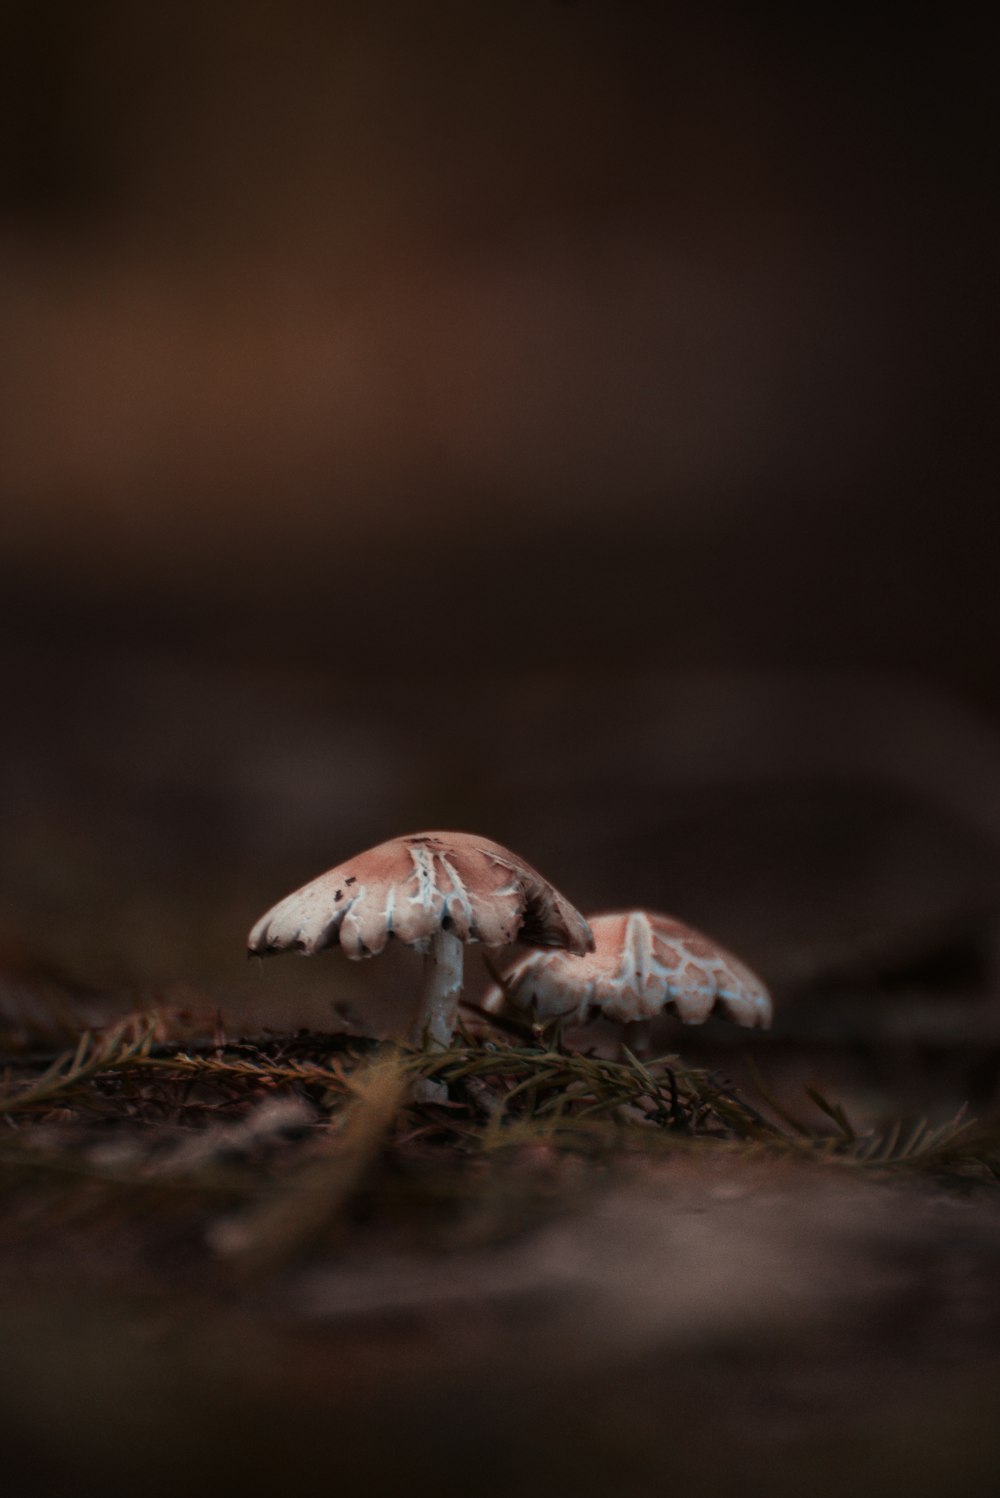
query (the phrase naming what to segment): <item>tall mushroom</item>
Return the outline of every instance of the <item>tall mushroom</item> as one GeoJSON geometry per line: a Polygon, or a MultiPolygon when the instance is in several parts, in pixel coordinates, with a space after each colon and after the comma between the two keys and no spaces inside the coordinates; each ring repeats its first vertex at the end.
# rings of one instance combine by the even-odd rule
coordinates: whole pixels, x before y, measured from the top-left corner
{"type": "Polygon", "coordinates": [[[392,937],[425,953],[424,980],[412,1037],[415,1043],[447,1048],[453,1034],[462,987],[464,945],[475,942],[497,947],[519,939],[531,945],[584,953],[593,949],[591,930],[579,912],[536,871],[502,846],[469,833],[429,832],[405,836],[385,842],[328,871],[280,901],[255,924],[247,938],[250,954],[267,955],[294,949],[307,956],[337,943],[352,960],[379,955],[392,937]]]}
{"type": "Polygon", "coordinates": [[[683,1024],[703,1024],[714,1010],[741,1026],[769,1028],[772,1017],[772,1002],[766,987],[744,964],[705,935],[671,916],[642,909],[601,915],[590,919],[595,944],[592,954],[567,960],[562,953],[531,953],[511,965],[485,997],[484,1007],[495,1014],[508,1002],[516,1008],[536,1014],[541,1019],[559,1017],[581,1024],[598,1015],[623,1023],[634,1050],[646,1049],[652,1019],[671,1005],[683,1024]]]}

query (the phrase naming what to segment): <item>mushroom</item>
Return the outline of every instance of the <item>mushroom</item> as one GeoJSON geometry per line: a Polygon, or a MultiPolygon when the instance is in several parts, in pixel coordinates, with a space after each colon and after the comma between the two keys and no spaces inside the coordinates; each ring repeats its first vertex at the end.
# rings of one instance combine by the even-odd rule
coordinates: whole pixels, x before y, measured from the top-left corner
{"type": "Polygon", "coordinates": [[[569,959],[562,953],[531,953],[511,965],[484,998],[484,1009],[496,1014],[508,1000],[513,1007],[533,1013],[540,1019],[557,1017],[581,1024],[599,1014],[625,1025],[624,1041],[638,1055],[648,1050],[652,1019],[672,1005],[683,1024],[703,1024],[715,1008],[739,1026],[769,1028],[772,1017],[772,1002],[766,987],[745,965],[705,935],[673,917],[644,909],[604,914],[589,919],[595,942],[592,954],[569,959]]]}
{"type": "Polygon", "coordinates": [[[593,950],[593,938],[584,917],[538,873],[503,846],[468,833],[428,832],[400,837],[379,845],[328,871],[280,901],[255,924],[248,937],[249,954],[266,955],[294,949],[307,956],[337,943],[352,960],[379,955],[392,937],[424,953],[424,979],[411,1039],[418,1044],[446,1049],[454,1030],[462,987],[464,944],[476,942],[495,947],[519,940],[540,947],[557,947],[581,954],[593,950]]]}

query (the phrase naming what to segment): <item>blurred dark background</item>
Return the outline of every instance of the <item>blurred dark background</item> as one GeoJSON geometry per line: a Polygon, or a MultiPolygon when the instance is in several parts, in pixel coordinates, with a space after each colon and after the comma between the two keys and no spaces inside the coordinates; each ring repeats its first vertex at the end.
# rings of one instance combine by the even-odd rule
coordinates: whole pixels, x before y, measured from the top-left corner
{"type": "Polygon", "coordinates": [[[378,1003],[410,981],[404,969],[342,963],[241,965],[245,930],[267,904],[335,861],[398,831],[467,827],[511,844],[588,911],[641,901],[702,923],[762,969],[781,1005],[770,1054],[808,1043],[812,1076],[862,1042],[896,1058],[868,1083],[991,1099],[1000,1029],[996,984],[1000,811],[995,405],[994,56],[989,24],[961,8],[898,21],[826,6],[739,14],[734,7],[574,3],[19,3],[2,6],[0,170],[2,796],[0,1006],[12,1035],[58,991],[84,1009],[103,995],[223,1006],[228,1017],[327,1019],[332,995],[378,1003]]]}
{"type": "MultiPolygon", "coordinates": [[[[326,867],[394,833],[437,827],[478,830],[519,850],[586,912],[643,902],[699,923],[756,966],[776,991],[776,1028],[762,1037],[718,1024],[661,1040],[744,1081],[752,1057],[776,1094],[804,1112],[803,1083],[819,1086],[860,1124],[996,1112],[1000,1041],[1000,720],[996,409],[996,42],[987,10],[693,5],[491,0],[0,0],[0,1048],[37,1053],[136,1003],[180,1006],[197,1026],[388,1025],[413,1002],[413,960],[245,963],[245,932],[269,904],[326,867]]],[[[989,1192],[724,1152],[577,1170],[546,1151],[424,1163],[463,1208],[452,1231],[378,1226],[422,1159],[419,1138],[314,1269],[272,1285],[237,1285],[177,1191],[162,1216],[133,1188],[102,1210],[98,1175],[119,1169],[130,1140],[92,1131],[105,1155],[72,1156],[72,1129],[52,1119],[6,1142],[70,1152],[0,1213],[5,1447],[11,1495],[253,1490],[319,1474],[407,1492],[712,1493],[737,1483],[777,1493],[996,1492],[998,1213],[989,1192]],[[551,1204],[551,1226],[506,1240],[485,1188],[551,1204]]]]}

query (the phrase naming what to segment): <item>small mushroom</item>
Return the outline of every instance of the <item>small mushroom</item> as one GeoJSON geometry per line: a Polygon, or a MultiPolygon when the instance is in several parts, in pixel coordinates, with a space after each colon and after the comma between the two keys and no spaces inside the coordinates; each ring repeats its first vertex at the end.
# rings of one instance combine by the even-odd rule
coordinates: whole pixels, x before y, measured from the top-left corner
{"type": "Polygon", "coordinates": [[[352,960],[379,955],[392,937],[425,953],[424,980],[412,1037],[415,1043],[444,1048],[451,1042],[461,995],[464,944],[476,942],[495,947],[516,941],[584,953],[593,949],[593,938],[584,917],[538,873],[503,846],[468,833],[432,832],[405,836],[385,842],[328,871],[280,901],[255,924],[248,937],[249,953],[262,956],[294,949],[307,956],[337,943],[352,960]]]}
{"type": "Polygon", "coordinates": [[[669,915],[643,910],[603,914],[590,919],[595,945],[592,954],[572,958],[563,953],[530,953],[510,966],[486,996],[483,1007],[496,1014],[506,1002],[541,1019],[560,1018],[579,1024],[600,1015],[625,1025],[625,1041],[638,1054],[647,1049],[652,1019],[670,1005],[684,1024],[701,1025],[715,1009],[741,1026],[769,1028],[772,1017],[772,1001],[764,984],[740,961],[703,934],[669,915]]]}

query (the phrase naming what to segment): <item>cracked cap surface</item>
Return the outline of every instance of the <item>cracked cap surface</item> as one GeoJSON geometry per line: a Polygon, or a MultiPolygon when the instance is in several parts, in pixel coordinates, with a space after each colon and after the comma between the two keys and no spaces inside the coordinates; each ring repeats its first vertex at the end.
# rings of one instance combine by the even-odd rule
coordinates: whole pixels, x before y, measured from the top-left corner
{"type": "Polygon", "coordinates": [[[581,1023],[598,1014],[623,1023],[650,1019],[672,1005],[683,1024],[703,1024],[715,1008],[739,1026],[769,1028],[774,1010],[768,989],[747,966],[704,934],[668,915],[643,910],[610,913],[590,918],[596,947],[592,953],[574,958],[563,953],[532,953],[514,963],[503,975],[503,987],[493,986],[483,1003],[493,1013],[503,1008],[505,994],[518,1009],[532,1010],[541,1018],[567,1017],[581,1023]]]}
{"type": "Polygon", "coordinates": [[[445,929],[464,941],[498,947],[519,939],[529,944],[586,953],[594,947],[590,928],[577,910],[534,869],[501,845],[469,833],[429,832],[398,837],[368,850],[326,872],[274,905],[253,927],[247,940],[250,954],[267,955],[293,949],[308,955],[339,943],[349,958],[358,959],[381,953],[391,936],[408,945],[418,945],[445,929]]]}

